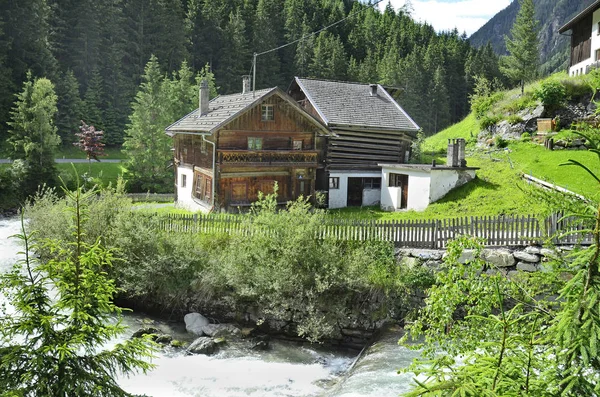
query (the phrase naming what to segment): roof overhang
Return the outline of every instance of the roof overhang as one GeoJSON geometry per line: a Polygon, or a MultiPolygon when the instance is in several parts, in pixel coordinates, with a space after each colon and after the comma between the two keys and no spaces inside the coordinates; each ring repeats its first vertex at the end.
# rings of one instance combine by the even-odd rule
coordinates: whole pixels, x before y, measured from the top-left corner
{"type": "Polygon", "coordinates": [[[566,24],[559,28],[558,32],[561,34],[567,31],[572,29],[575,25],[599,8],[600,8],[600,0],[597,0],[568,22],[566,24]]]}

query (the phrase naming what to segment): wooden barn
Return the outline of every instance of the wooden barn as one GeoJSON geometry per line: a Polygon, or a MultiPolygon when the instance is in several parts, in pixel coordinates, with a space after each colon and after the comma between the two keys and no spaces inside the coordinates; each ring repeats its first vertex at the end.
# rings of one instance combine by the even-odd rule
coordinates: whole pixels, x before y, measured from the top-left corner
{"type": "Polygon", "coordinates": [[[196,210],[208,211],[222,209],[228,210],[248,206],[257,199],[259,190],[266,194],[273,192],[274,184],[278,184],[278,200],[283,203],[301,196],[314,196],[316,174],[325,167],[325,137],[330,134],[325,125],[307,112],[285,92],[278,88],[272,88],[251,92],[246,79],[243,92],[238,94],[219,96],[209,101],[207,82],[201,83],[199,108],[166,128],[166,133],[173,137],[177,202],[181,206],[196,210]]]}
{"type": "Polygon", "coordinates": [[[349,206],[379,205],[381,198],[381,163],[405,163],[409,160],[411,144],[420,128],[383,87],[377,84],[367,84],[319,80],[296,77],[287,92],[308,112],[325,124],[333,134],[328,138],[325,158],[327,167],[317,170],[317,190],[327,190],[329,208],[339,208],[349,206]]]}

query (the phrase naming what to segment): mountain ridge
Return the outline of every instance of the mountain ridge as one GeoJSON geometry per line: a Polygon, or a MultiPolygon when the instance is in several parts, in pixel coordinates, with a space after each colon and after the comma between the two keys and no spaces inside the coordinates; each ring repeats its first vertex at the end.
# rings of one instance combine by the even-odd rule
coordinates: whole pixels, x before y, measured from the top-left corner
{"type": "MultiPolygon", "coordinates": [[[[595,1],[593,0],[585,0],[577,3],[571,0],[534,0],[536,18],[539,22],[540,54],[540,70],[543,75],[566,69],[569,59],[569,37],[558,33],[559,28],[595,1]]],[[[514,0],[509,6],[499,12],[477,31],[468,38],[472,45],[479,48],[490,42],[496,54],[501,55],[507,54],[504,37],[509,35],[519,9],[519,4],[518,0],[514,0]]]]}

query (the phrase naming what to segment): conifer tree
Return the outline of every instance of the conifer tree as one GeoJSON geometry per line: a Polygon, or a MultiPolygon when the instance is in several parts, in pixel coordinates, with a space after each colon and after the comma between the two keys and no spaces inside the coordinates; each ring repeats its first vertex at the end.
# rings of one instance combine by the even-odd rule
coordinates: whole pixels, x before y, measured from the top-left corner
{"type": "Polygon", "coordinates": [[[79,94],[79,85],[72,71],[68,69],[67,73],[63,73],[56,86],[57,96],[58,97],[57,106],[58,111],[56,119],[56,126],[63,145],[71,144],[74,140],[74,135],[78,129],[79,122],[82,116],[82,101],[79,94]]]}
{"type": "Polygon", "coordinates": [[[221,60],[222,64],[228,66],[221,69],[220,85],[224,94],[235,93],[241,91],[241,76],[249,73],[251,61],[251,55],[248,48],[248,43],[245,22],[243,18],[241,9],[239,8],[234,12],[230,13],[229,18],[224,30],[224,48],[228,48],[223,54],[221,60]]]}
{"type": "Polygon", "coordinates": [[[127,171],[132,188],[137,191],[168,192],[172,190],[172,171],[169,167],[172,160],[171,149],[171,140],[164,132],[164,127],[175,120],[164,117],[168,112],[168,104],[165,98],[163,87],[164,78],[161,72],[157,57],[152,56],[145,69],[145,73],[138,92],[132,105],[133,112],[130,118],[130,123],[125,132],[125,140],[123,146],[128,158],[126,165],[127,171]]]}
{"type": "Polygon", "coordinates": [[[22,161],[26,170],[22,186],[23,191],[25,195],[35,192],[38,186],[44,183],[54,184],[56,176],[56,171],[54,159],[56,150],[60,142],[60,138],[57,134],[57,129],[54,123],[54,118],[57,112],[56,103],[57,99],[52,82],[45,78],[33,79],[31,73],[28,73],[28,77],[23,86],[22,92],[17,96],[17,100],[11,112],[11,121],[7,123],[10,127],[8,141],[11,158],[22,161]]]}
{"type": "Polygon", "coordinates": [[[105,97],[102,77],[96,68],[92,73],[90,82],[85,93],[83,103],[83,117],[91,124],[96,126],[102,130],[104,125],[105,97]]]}
{"type": "Polygon", "coordinates": [[[311,75],[318,78],[334,80],[336,79],[345,80],[347,73],[347,56],[343,44],[338,36],[334,36],[326,31],[322,31],[317,37],[315,44],[314,57],[311,66],[311,75]]]}
{"type": "Polygon", "coordinates": [[[535,19],[535,10],[533,0],[519,0],[520,8],[515,22],[511,30],[511,37],[504,37],[509,55],[503,58],[502,67],[503,73],[513,80],[519,82],[523,95],[525,83],[534,79],[537,75],[539,64],[539,54],[538,25],[535,19]]]}

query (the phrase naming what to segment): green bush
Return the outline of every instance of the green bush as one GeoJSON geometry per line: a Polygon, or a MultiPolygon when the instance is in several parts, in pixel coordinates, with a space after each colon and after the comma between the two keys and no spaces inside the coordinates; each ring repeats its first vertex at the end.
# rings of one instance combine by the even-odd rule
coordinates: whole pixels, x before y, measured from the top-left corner
{"type": "Polygon", "coordinates": [[[476,81],[473,94],[470,97],[471,108],[477,119],[481,119],[483,117],[491,110],[493,105],[504,98],[504,92],[494,91],[494,83],[489,81],[484,77],[476,77],[476,81]]]}
{"type": "Polygon", "coordinates": [[[540,100],[545,107],[550,109],[554,109],[560,106],[566,99],[566,90],[562,82],[551,79],[543,81],[540,85],[540,87],[536,90],[534,95],[536,99],[540,100]]]}
{"type": "Polygon", "coordinates": [[[526,132],[522,134],[520,138],[522,142],[527,142],[531,141],[532,137],[530,133],[526,132]]]}
{"type": "Polygon", "coordinates": [[[479,121],[480,128],[486,130],[502,121],[502,116],[498,115],[485,115],[480,118],[479,121]]]}
{"type": "Polygon", "coordinates": [[[516,113],[526,109],[536,108],[537,104],[537,100],[531,92],[525,92],[525,94],[514,99],[510,101],[503,105],[500,111],[504,113],[516,113]]]}
{"type": "Polygon", "coordinates": [[[501,136],[499,136],[499,135],[495,137],[495,146],[498,148],[506,148],[508,145],[508,141],[501,136]]]}
{"type": "Polygon", "coordinates": [[[520,116],[516,114],[511,114],[511,115],[507,117],[507,119],[508,123],[512,125],[516,124],[521,123],[523,122],[523,118],[520,116]]]}

